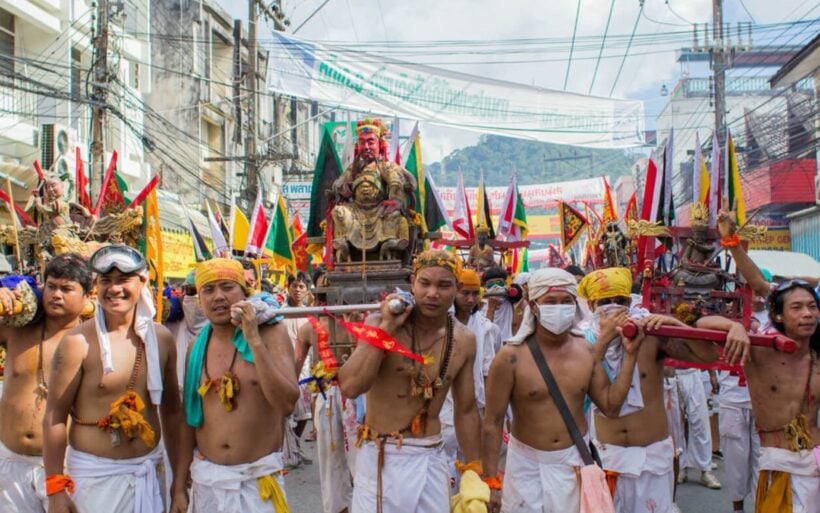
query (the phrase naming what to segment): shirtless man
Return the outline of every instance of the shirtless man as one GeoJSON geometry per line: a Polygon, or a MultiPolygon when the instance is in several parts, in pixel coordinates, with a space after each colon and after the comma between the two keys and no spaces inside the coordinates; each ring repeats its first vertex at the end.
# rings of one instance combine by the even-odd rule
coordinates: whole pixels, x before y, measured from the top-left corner
{"type": "MultiPolygon", "coordinates": [[[[7,347],[5,389],[0,400],[0,511],[7,513],[45,513],[47,503],[42,456],[42,424],[52,356],[62,336],[80,323],[80,315],[92,286],[92,279],[81,256],[74,254],[65,254],[52,259],[45,268],[42,305],[45,313],[39,319],[23,327],[0,326],[0,339],[7,347]]],[[[0,287],[0,301],[5,311],[11,311],[14,300],[19,300],[13,290],[0,287]]],[[[10,276],[1,281],[7,283],[10,276]]]]}
{"type": "MultiPolygon", "coordinates": [[[[324,393],[316,395],[315,416],[315,424],[320,483],[324,513],[347,513],[350,507],[353,492],[352,477],[355,467],[355,456],[353,444],[356,435],[355,412],[355,402],[351,400],[343,401],[337,381],[324,382],[324,393]]],[[[299,372],[305,365],[308,355],[313,354],[312,362],[307,362],[310,369],[320,361],[317,345],[317,333],[311,321],[301,325],[298,332],[296,353],[297,355],[296,368],[299,372]]],[[[324,316],[317,320],[328,334],[328,342],[338,365],[343,364],[350,353],[350,339],[341,327],[337,325],[335,330],[331,330],[331,320],[324,316]]],[[[325,293],[315,292],[316,305],[326,305],[325,293]]],[[[318,288],[326,286],[325,277],[321,276],[315,282],[318,288]]]]}
{"type": "Polygon", "coordinates": [[[143,504],[142,512],[160,513],[164,511],[162,485],[162,447],[160,443],[160,425],[171,464],[177,461],[177,427],[181,418],[181,407],[176,374],[176,356],[174,340],[169,331],[153,321],[156,313],[147,279],[147,264],[140,253],[126,245],[110,245],[100,249],[89,258],[89,269],[97,274],[98,303],[96,317],[67,332],[53,355],[44,425],[46,487],[49,494],[49,513],[94,513],[102,511],[135,511],[135,504],[143,504]],[[73,420],[68,430],[69,414],[73,420]],[[70,445],[66,452],[66,439],[70,445]]]}
{"type": "MultiPolygon", "coordinates": [[[[481,283],[477,272],[472,269],[463,269],[459,280],[461,285],[454,301],[456,319],[469,329],[474,335],[476,339],[476,356],[473,369],[473,380],[477,407],[481,416],[485,406],[485,384],[491,363],[495,354],[495,347],[501,345],[499,328],[491,321],[487,319],[479,307],[481,302],[481,283]]],[[[439,415],[441,422],[444,445],[454,485],[458,477],[455,466],[455,462],[462,458],[454,427],[452,394],[448,393],[447,398],[439,415]]]]}
{"type": "MultiPolygon", "coordinates": [[[[811,284],[798,280],[790,280],[777,285],[768,296],[768,310],[773,329],[797,342],[797,351],[789,354],[747,344],[744,349],[727,356],[743,362],[754,415],[760,438],[759,472],[756,507],[758,513],[780,512],[805,513],[814,512],[820,501],[820,464],[817,457],[820,452],[820,432],[817,399],[820,395],[820,366],[816,362],[820,356],[819,299],[811,284]],[[791,511],[783,506],[792,503],[791,511]]],[[[724,210],[718,217],[723,246],[730,248],[739,270],[761,296],[770,287],[740,245],[736,244],[734,219],[724,210]]],[[[724,330],[737,337],[746,337],[746,332],[742,325],[725,318],[713,316],[699,319],[698,327],[724,330]]]]}
{"type": "Polygon", "coordinates": [[[454,321],[448,312],[457,292],[461,263],[457,257],[446,251],[426,251],[416,257],[410,285],[416,304],[397,316],[387,308],[394,294],[382,303],[381,314],[367,317],[367,325],[377,326],[415,353],[427,356],[423,364],[361,341],[339,372],[339,382],[343,394],[350,399],[366,393],[367,409],[365,421],[360,431],[351,513],[373,513],[381,502],[384,513],[414,512],[419,513],[438,513],[449,510],[449,476],[440,431],[439,412],[449,389],[453,389],[455,431],[466,460],[475,461],[479,456],[480,423],[473,385],[473,370],[475,355],[475,337],[460,323],[454,321]]]}
{"type": "Polygon", "coordinates": [[[184,513],[187,509],[186,487],[189,474],[193,483],[190,500],[193,513],[266,512],[281,511],[286,505],[283,489],[281,452],[284,419],[292,411],[298,392],[293,351],[285,326],[281,323],[258,326],[254,305],[245,300],[249,293],[240,262],[228,259],[217,258],[199,264],[196,275],[196,286],[203,311],[209,322],[203,327],[188,353],[184,394],[186,423],[180,425],[181,437],[179,465],[175,468],[173,491],[174,513],[184,513]]]}
{"type": "MultiPolygon", "coordinates": [[[[716,361],[720,355],[719,348],[711,343],[686,340],[669,339],[646,336],[637,354],[637,364],[632,376],[632,385],[618,416],[595,414],[596,443],[604,469],[617,475],[614,499],[615,511],[622,513],[645,511],[645,504],[650,500],[655,506],[657,512],[669,513],[673,511],[674,448],[666,418],[663,379],[663,362],[666,357],[701,363],[716,361]]],[[[623,352],[616,327],[620,326],[630,317],[636,322],[652,328],[663,325],[687,326],[675,318],[659,315],[652,315],[640,308],[630,309],[632,278],[631,271],[626,268],[607,268],[591,272],[579,282],[579,295],[587,299],[593,313],[587,338],[597,345],[610,343],[604,357],[604,367],[609,375],[619,376],[618,362],[623,352]]]]}
{"type": "Polygon", "coordinates": [[[611,384],[601,364],[606,343],[591,347],[573,326],[577,319],[577,285],[574,276],[560,269],[548,268],[532,272],[529,284],[530,318],[525,318],[517,335],[508,341],[497,354],[491,366],[487,384],[487,401],[484,419],[483,467],[492,488],[490,510],[497,513],[500,507],[503,513],[538,513],[545,511],[579,512],[580,506],[580,490],[575,468],[584,465],[528,347],[528,340],[532,336],[546,359],[580,431],[585,434],[587,430],[583,403],[587,395],[606,415],[617,416],[627,395],[640,341],[634,340],[624,341],[625,353],[622,373],[611,384]],[[513,414],[511,438],[508,446],[503,494],[493,478],[497,474],[503,422],[509,403],[513,414]]]}

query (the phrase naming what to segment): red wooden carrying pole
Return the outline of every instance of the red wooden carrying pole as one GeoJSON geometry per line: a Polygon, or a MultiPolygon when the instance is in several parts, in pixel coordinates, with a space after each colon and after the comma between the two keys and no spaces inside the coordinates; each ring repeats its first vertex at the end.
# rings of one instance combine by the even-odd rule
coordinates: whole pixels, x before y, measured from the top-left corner
{"type": "MultiPolygon", "coordinates": [[[[708,341],[726,344],[727,332],[716,330],[664,325],[656,329],[645,330],[646,335],[655,336],[677,338],[708,341]]],[[[772,348],[785,353],[794,353],[797,348],[796,342],[782,335],[771,335],[749,334],[751,345],[772,348]]],[[[626,322],[622,328],[622,334],[628,338],[634,338],[638,332],[638,325],[632,322],[626,322]]]]}

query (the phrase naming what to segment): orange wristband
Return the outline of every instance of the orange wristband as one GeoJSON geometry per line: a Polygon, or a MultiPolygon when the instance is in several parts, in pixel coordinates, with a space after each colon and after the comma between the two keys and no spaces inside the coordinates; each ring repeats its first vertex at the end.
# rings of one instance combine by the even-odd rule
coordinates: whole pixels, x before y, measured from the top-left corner
{"type": "Polygon", "coordinates": [[[456,461],[455,464],[456,470],[461,474],[469,470],[473,470],[475,472],[479,475],[483,473],[481,461],[479,460],[475,460],[465,463],[460,462],[462,461],[456,461]]]}
{"type": "Polygon", "coordinates": [[[49,496],[62,492],[66,490],[70,493],[74,493],[74,482],[68,475],[60,474],[55,475],[50,475],[46,477],[46,494],[49,496]]]}
{"type": "Polygon", "coordinates": [[[740,245],[741,240],[737,233],[733,234],[733,235],[721,238],[720,241],[721,246],[725,248],[734,248],[740,245]]]}
{"type": "Polygon", "coordinates": [[[502,481],[496,476],[491,477],[486,477],[481,480],[486,483],[491,490],[502,490],[502,481]]]}

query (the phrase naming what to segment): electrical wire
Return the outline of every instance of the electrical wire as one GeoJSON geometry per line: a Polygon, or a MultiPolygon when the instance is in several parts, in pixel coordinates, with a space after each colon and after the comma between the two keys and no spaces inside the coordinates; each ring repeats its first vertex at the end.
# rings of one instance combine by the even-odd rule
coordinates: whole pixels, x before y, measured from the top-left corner
{"type": "Polygon", "coordinates": [[[644,10],[643,2],[641,2],[639,12],[635,20],[632,31],[632,36],[630,36],[630,41],[624,53],[622,60],[610,91],[609,96],[611,97],[613,94],[622,71],[631,47],[632,38],[637,30],[638,25],[640,21],[641,16],[644,10]]]}
{"type": "Polygon", "coordinates": [[[615,0],[611,0],[610,7],[601,44],[593,74],[589,88],[588,94],[592,94],[593,89],[597,75],[607,36],[610,25],[615,4],[615,0]]]}
{"type": "Polygon", "coordinates": [[[671,5],[670,0],[666,0],[665,3],[669,11],[676,17],[684,22],[688,25],[694,25],[694,23],[684,18],[673,9],[671,5]]]}
{"type": "Polygon", "coordinates": [[[566,91],[571,65],[577,31],[578,24],[580,16],[581,0],[577,0],[577,4],[574,25],[570,47],[569,55],[563,88],[566,91]]]}
{"type": "Polygon", "coordinates": [[[744,0],[739,0],[739,2],[751,21],[753,22],[751,23],[756,23],[755,19],[748,8],[747,7],[744,0]]]}

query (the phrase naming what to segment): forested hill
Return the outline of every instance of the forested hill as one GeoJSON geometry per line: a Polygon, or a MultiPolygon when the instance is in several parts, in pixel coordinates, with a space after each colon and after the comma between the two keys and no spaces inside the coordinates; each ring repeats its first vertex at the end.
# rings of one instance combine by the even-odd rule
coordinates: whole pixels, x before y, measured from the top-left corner
{"type": "Polygon", "coordinates": [[[440,162],[425,165],[425,173],[431,173],[438,186],[455,186],[458,168],[463,171],[467,188],[475,185],[482,169],[487,186],[503,186],[508,185],[512,171],[517,171],[519,185],[541,184],[594,177],[606,174],[614,178],[630,172],[632,158],[623,150],[592,149],[538,142],[493,135],[483,135],[476,145],[456,150],[444,159],[444,175],[440,162]]]}

